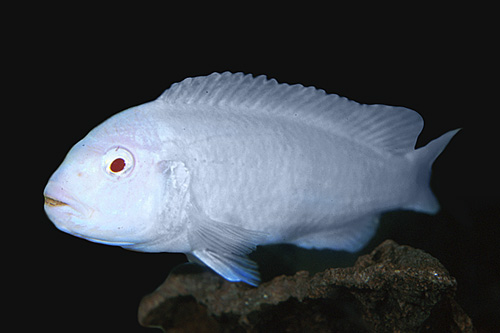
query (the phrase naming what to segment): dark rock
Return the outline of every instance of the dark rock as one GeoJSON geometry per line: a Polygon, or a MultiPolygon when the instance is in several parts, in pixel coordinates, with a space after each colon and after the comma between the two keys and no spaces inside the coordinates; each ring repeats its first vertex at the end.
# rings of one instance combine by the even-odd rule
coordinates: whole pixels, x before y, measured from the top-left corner
{"type": "Polygon", "coordinates": [[[474,332],[472,322],[454,299],[457,284],[438,260],[423,251],[399,245],[389,240],[384,242],[368,255],[361,256],[351,268],[331,268],[311,276],[305,271],[301,271],[292,276],[280,276],[255,288],[242,283],[229,283],[214,273],[202,270],[195,272],[173,272],[155,292],[143,298],[139,307],[139,322],[145,327],[159,327],[166,331],[185,332],[298,332],[306,331],[329,332],[474,332]]]}

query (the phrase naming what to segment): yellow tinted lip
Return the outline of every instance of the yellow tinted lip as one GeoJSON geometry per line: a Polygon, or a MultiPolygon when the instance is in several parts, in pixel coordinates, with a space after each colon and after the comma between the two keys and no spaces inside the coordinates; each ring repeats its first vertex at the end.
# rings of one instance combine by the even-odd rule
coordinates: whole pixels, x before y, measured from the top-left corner
{"type": "Polygon", "coordinates": [[[69,205],[68,204],[64,202],[58,200],[48,196],[44,196],[44,204],[52,207],[65,206],[69,205]]]}

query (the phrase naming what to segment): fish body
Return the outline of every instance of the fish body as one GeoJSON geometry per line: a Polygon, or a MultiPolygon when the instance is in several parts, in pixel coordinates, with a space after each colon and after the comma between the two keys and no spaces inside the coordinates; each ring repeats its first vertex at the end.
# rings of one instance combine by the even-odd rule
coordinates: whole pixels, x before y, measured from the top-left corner
{"type": "Polygon", "coordinates": [[[98,126],[73,147],[63,163],[50,179],[45,190],[47,214],[59,229],[92,241],[148,252],[182,252],[202,262],[230,281],[242,281],[256,286],[259,281],[257,266],[246,257],[257,245],[288,243],[303,247],[357,251],[374,235],[380,213],[397,209],[407,209],[433,214],[440,208],[429,186],[432,164],[458,130],[448,132],[424,147],[414,150],[415,142],[423,127],[423,121],[419,114],[406,108],[381,105],[365,105],[310,87],[281,84],[263,77],[226,73],[188,79],[173,85],[156,100],[121,112],[98,126]]]}

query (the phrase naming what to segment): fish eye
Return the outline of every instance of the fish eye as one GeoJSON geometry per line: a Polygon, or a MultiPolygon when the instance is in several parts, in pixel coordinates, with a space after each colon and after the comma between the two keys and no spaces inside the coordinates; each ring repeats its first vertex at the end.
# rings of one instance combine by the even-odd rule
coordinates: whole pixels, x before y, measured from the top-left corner
{"type": "Polygon", "coordinates": [[[104,154],[103,159],[103,167],[105,171],[108,175],[117,179],[116,176],[124,176],[130,174],[134,166],[134,158],[131,152],[125,148],[121,147],[113,147],[104,154]]]}
{"type": "Polygon", "coordinates": [[[116,173],[123,171],[126,165],[126,164],[123,158],[116,158],[110,165],[110,171],[116,173]]]}

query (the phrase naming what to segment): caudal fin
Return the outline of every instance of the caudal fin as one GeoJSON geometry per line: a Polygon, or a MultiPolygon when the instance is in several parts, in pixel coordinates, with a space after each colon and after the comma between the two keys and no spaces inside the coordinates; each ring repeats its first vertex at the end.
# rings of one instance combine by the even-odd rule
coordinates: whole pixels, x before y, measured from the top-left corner
{"type": "Polygon", "coordinates": [[[416,185],[414,198],[409,204],[404,207],[407,209],[422,212],[429,214],[436,214],[440,208],[439,204],[435,196],[430,189],[430,185],[431,167],[435,160],[443,151],[453,137],[460,129],[456,129],[448,132],[436,139],[430,142],[424,147],[418,149],[407,154],[408,158],[414,161],[416,176],[416,185]]]}

